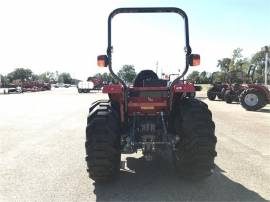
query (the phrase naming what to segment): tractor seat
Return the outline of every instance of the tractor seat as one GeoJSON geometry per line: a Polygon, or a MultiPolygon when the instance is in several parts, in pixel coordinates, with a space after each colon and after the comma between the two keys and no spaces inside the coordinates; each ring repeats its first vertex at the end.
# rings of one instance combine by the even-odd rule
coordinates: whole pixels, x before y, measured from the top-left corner
{"type": "Polygon", "coordinates": [[[167,80],[163,80],[158,78],[157,74],[151,70],[143,70],[136,76],[133,87],[135,88],[135,89],[132,90],[129,94],[130,97],[137,97],[149,95],[155,96],[162,97],[164,92],[157,92],[159,91],[153,92],[147,92],[142,89],[140,90],[137,89],[136,88],[141,87],[167,87],[167,80]]]}
{"type": "Polygon", "coordinates": [[[153,80],[157,80],[159,79],[156,73],[151,70],[144,70],[140,72],[139,72],[134,81],[134,85],[132,86],[137,87],[143,87],[145,82],[148,81],[153,80]]]}
{"type": "Polygon", "coordinates": [[[167,80],[163,80],[158,78],[157,74],[151,70],[143,70],[136,76],[133,87],[166,87],[167,85],[167,80]]]}

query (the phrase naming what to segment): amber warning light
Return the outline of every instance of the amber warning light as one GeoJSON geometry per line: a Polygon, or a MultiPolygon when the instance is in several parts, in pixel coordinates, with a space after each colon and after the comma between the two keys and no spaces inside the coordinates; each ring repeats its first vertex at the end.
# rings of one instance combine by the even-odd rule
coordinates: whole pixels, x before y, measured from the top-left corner
{"type": "Polygon", "coordinates": [[[97,65],[100,67],[107,67],[108,65],[108,59],[107,55],[99,55],[97,58],[97,65]]]}
{"type": "Polygon", "coordinates": [[[190,57],[190,61],[189,61],[191,66],[196,66],[200,65],[200,55],[198,54],[191,54],[190,57]]]}

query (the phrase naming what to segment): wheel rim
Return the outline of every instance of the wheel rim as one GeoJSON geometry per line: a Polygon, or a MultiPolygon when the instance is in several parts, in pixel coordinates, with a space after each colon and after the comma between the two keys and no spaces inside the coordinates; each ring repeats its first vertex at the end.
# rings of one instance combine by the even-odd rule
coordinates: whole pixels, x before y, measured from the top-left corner
{"type": "Polygon", "coordinates": [[[245,103],[249,106],[253,106],[257,105],[259,100],[257,95],[255,94],[247,94],[244,99],[245,103]]]}

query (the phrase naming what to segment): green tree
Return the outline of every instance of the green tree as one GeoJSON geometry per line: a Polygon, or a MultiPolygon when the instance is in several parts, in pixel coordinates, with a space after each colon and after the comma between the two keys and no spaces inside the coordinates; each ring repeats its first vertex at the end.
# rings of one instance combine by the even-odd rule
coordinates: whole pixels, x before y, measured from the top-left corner
{"type": "Polygon", "coordinates": [[[234,49],[232,54],[232,58],[225,58],[218,60],[217,68],[218,66],[222,72],[226,72],[239,71],[247,72],[249,67],[250,63],[248,59],[243,57],[242,53],[243,49],[239,48],[235,48],[237,49],[234,49]]]}
{"type": "MultiPolygon", "coordinates": [[[[257,52],[252,56],[251,61],[251,63],[256,65],[264,67],[265,61],[265,57],[266,51],[262,51],[262,50],[257,52]]],[[[270,50],[270,46],[268,46],[269,51],[270,50]]],[[[270,64],[270,61],[269,62],[270,64]]]]}
{"type": "Polygon", "coordinates": [[[97,73],[92,77],[101,78],[102,78],[102,74],[101,73],[97,73]]]}
{"type": "Polygon", "coordinates": [[[230,71],[228,75],[227,74],[227,78],[228,82],[235,83],[241,83],[247,80],[246,74],[245,71],[243,71],[239,69],[238,70],[230,71]]]}
{"type": "Polygon", "coordinates": [[[95,74],[94,77],[98,78],[102,78],[102,80],[106,83],[115,83],[116,81],[115,82],[111,74],[112,73],[108,73],[106,72],[102,74],[100,73],[95,74]]]}
{"type": "Polygon", "coordinates": [[[237,48],[233,50],[232,59],[232,61],[236,62],[234,61],[243,57],[242,53],[243,49],[239,48],[237,48]]]}
{"type": "Polygon", "coordinates": [[[38,81],[39,79],[39,75],[35,74],[32,74],[31,78],[29,78],[33,81],[38,81]]]}
{"type": "Polygon", "coordinates": [[[16,69],[8,74],[7,77],[9,80],[11,82],[15,80],[25,81],[32,80],[32,76],[33,76],[32,70],[23,68],[16,68],[16,69]]]}
{"type": "Polygon", "coordinates": [[[200,81],[200,73],[197,71],[192,71],[187,77],[187,79],[192,81],[196,83],[199,83],[200,81]]]}
{"type": "Polygon", "coordinates": [[[136,76],[136,72],[133,65],[124,65],[119,71],[117,74],[118,76],[126,82],[129,83],[133,82],[136,76]]]}
{"type": "Polygon", "coordinates": [[[0,74],[0,89],[1,87],[5,87],[10,84],[9,83],[9,82],[7,77],[0,74]]]}
{"type": "Polygon", "coordinates": [[[55,73],[53,72],[46,71],[48,72],[45,72],[39,75],[39,80],[44,81],[42,82],[51,83],[49,82],[54,83],[55,81],[55,73]]]}
{"type": "Polygon", "coordinates": [[[220,60],[218,60],[217,68],[218,67],[219,67],[221,71],[226,72],[230,71],[229,70],[229,69],[231,62],[231,58],[224,58],[220,60]]]}
{"type": "MultiPolygon", "coordinates": [[[[254,75],[254,81],[256,81],[260,83],[262,83],[264,81],[264,77],[265,61],[265,56],[266,52],[261,50],[261,51],[256,52],[252,57],[251,60],[251,64],[257,65],[255,66],[257,67],[254,75]]],[[[268,68],[270,65],[270,61],[268,61],[268,68]]],[[[270,50],[270,46],[268,46],[269,51],[270,50]]],[[[270,78],[269,79],[270,81],[270,78]]]]}
{"type": "Polygon", "coordinates": [[[72,78],[70,74],[65,72],[61,73],[58,77],[58,83],[60,83],[71,84],[72,82],[72,78]]]}
{"type": "Polygon", "coordinates": [[[209,76],[208,78],[207,73],[208,72],[204,71],[200,73],[199,78],[199,83],[204,84],[210,83],[209,82],[209,76]]]}
{"type": "Polygon", "coordinates": [[[249,63],[248,59],[243,57],[242,53],[243,49],[239,48],[237,48],[233,50],[232,58],[231,60],[230,67],[230,71],[247,71],[249,64],[249,63]]]}
{"type": "Polygon", "coordinates": [[[226,77],[226,73],[221,71],[215,71],[217,72],[213,72],[211,75],[211,77],[210,82],[213,83],[225,82],[226,78],[224,77],[226,77]]]}
{"type": "Polygon", "coordinates": [[[103,81],[105,81],[107,83],[115,83],[113,76],[112,77],[111,73],[103,73],[102,76],[103,81]]]}

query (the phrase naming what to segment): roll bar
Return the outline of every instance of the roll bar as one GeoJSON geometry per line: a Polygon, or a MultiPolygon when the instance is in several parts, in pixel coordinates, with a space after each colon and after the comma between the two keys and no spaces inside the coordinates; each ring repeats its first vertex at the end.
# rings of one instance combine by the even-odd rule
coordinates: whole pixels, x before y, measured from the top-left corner
{"type": "Polygon", "coordinates": [[[252,84],[254,80],[254,76],[256,68],[257,68],[256,65],[252,64],[249,66],[248,75],[249,79],[250,77],[252,84]]]}
{"type": "Polygon", "coordinates": [[[185,33],[185,45],[186,59],[186,63],[185,68],[182,74],[174,80],[171,84],[170,89],[172,89],[172,86],[187,73],[189,66],[189,55],[190,55],[192,51],[189,42],[189,33],[188,18],[185,12],[182,10],[178,8],[174,7],[131,7],[129,8],[118,8],[111,12],[108,18],[108,42],[107,53],[109,70],[113,77],[117,80],[123,85],[124,89],[128,88],[127,87],[124,81],[115,74],[112,68],[112,54],[111,33],[111,23],[114,16],[121,13],[174,13],[178,14],[184,19],[185,33]]]}

